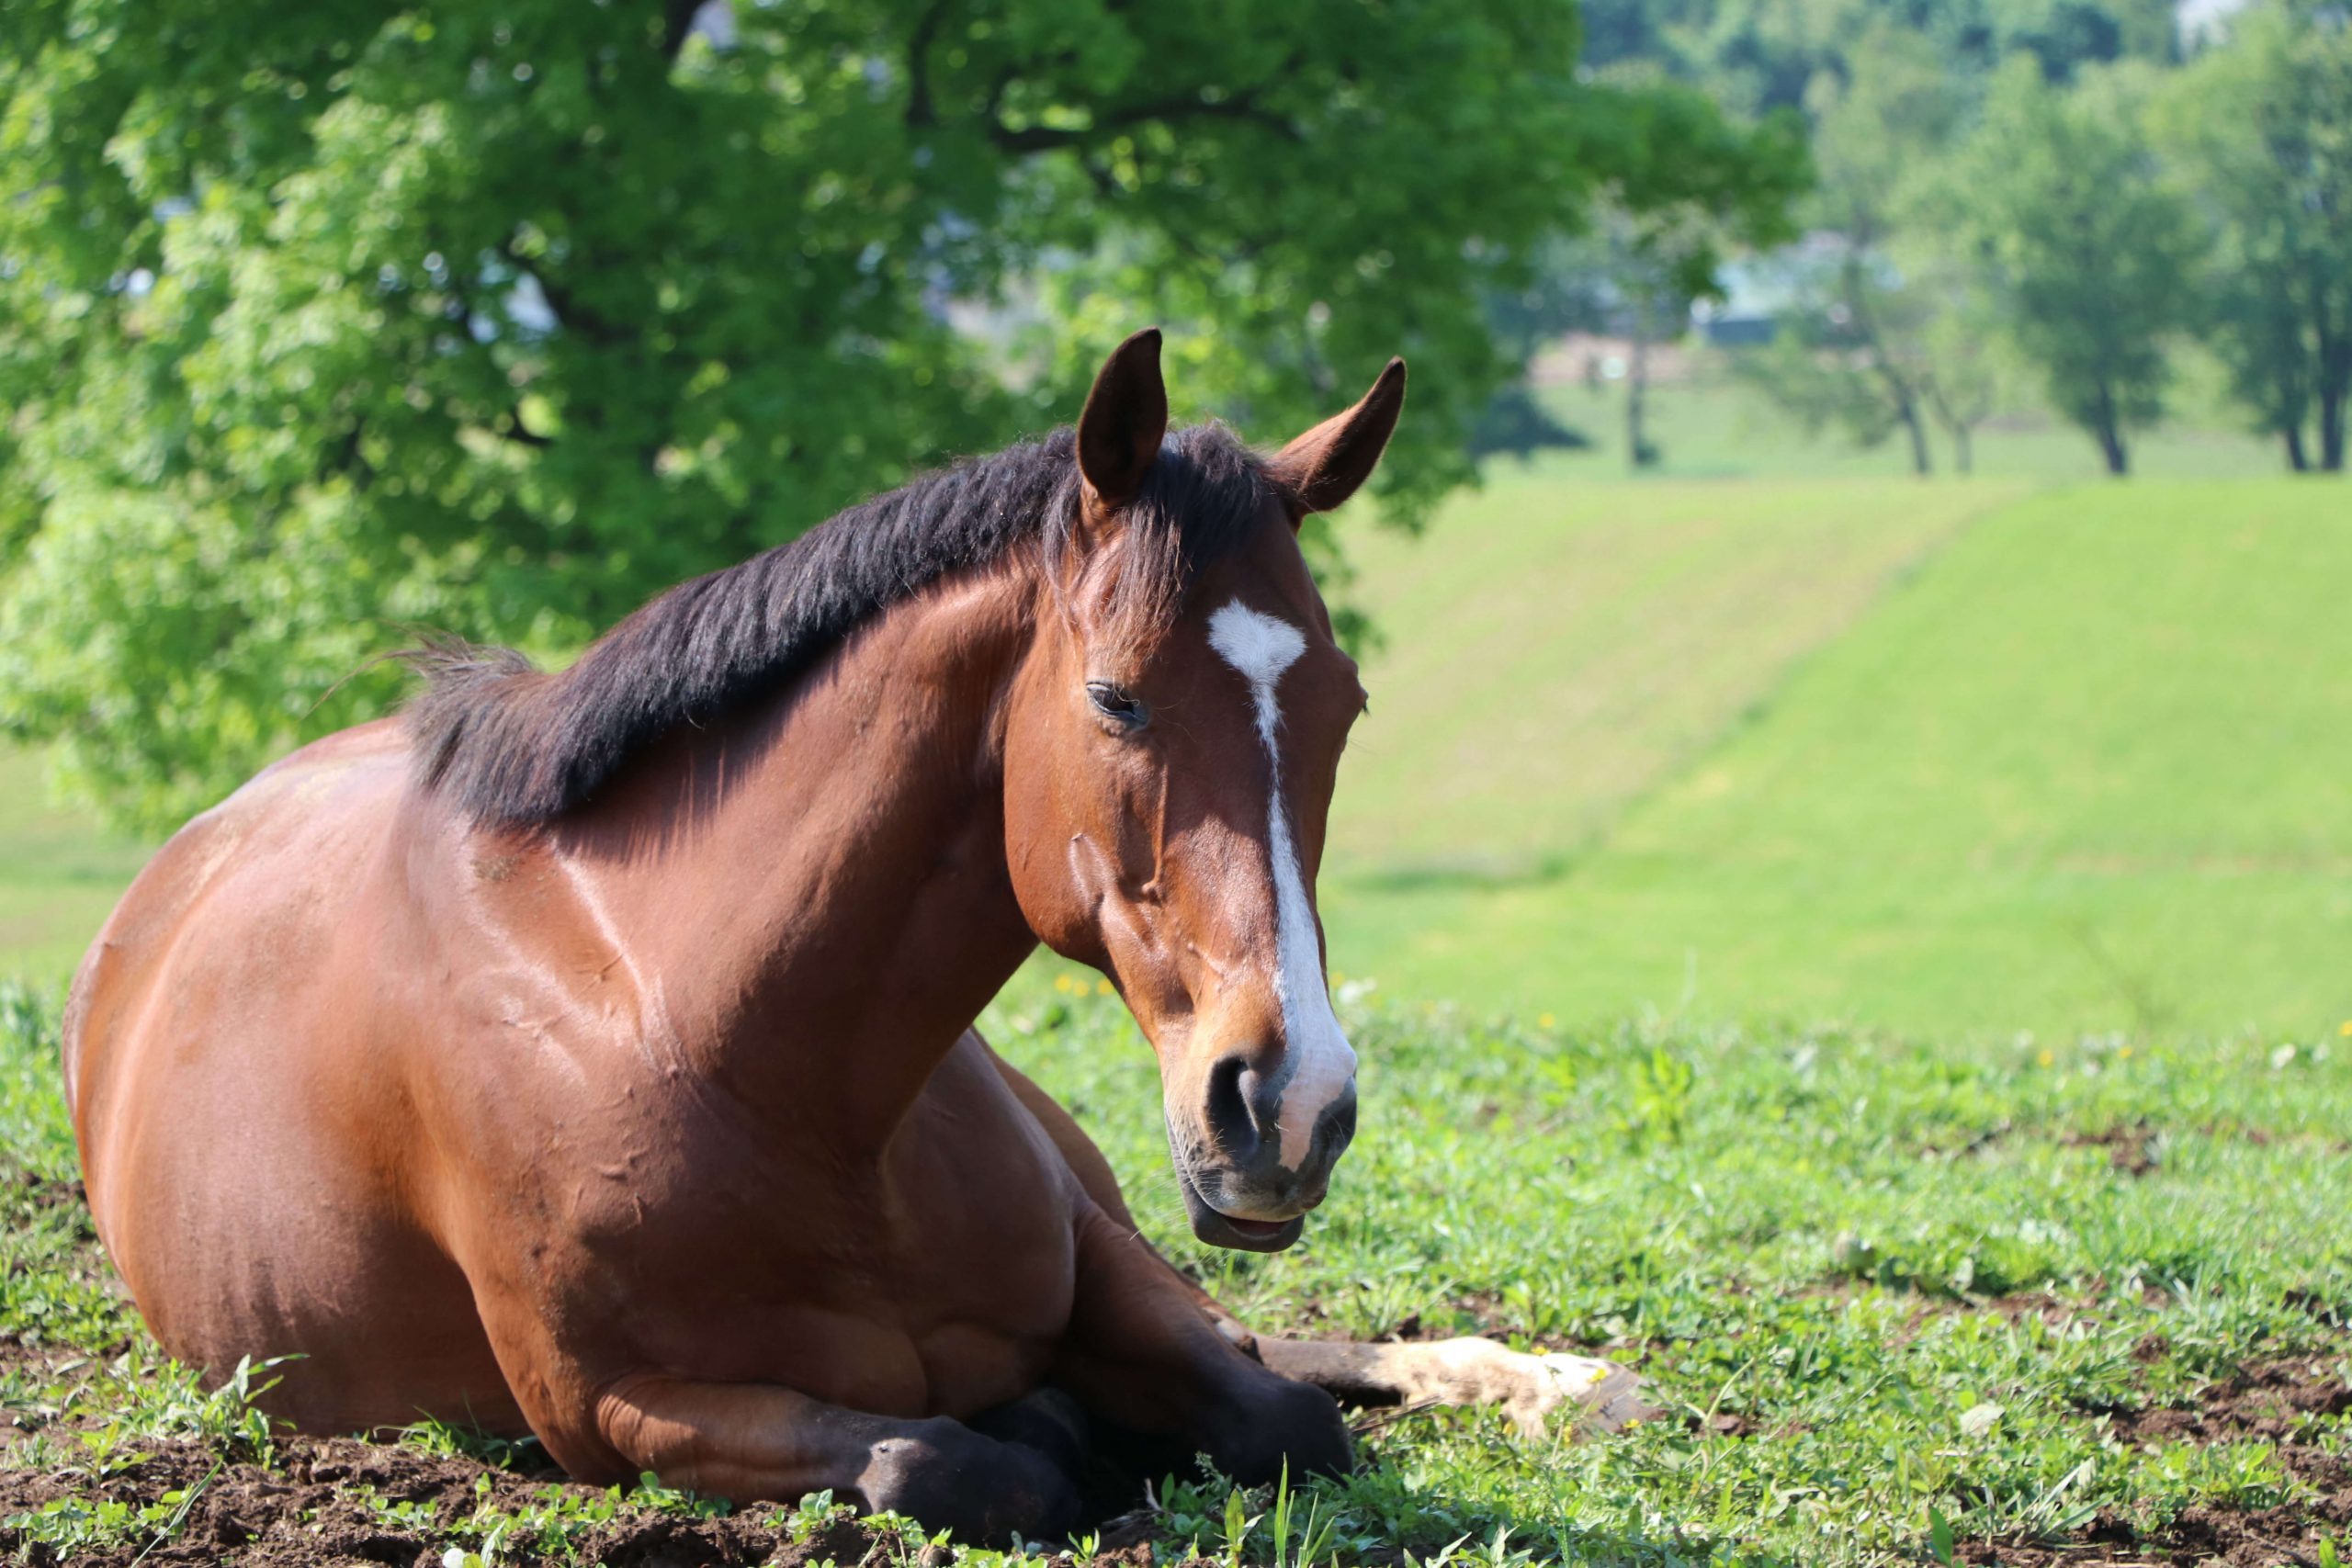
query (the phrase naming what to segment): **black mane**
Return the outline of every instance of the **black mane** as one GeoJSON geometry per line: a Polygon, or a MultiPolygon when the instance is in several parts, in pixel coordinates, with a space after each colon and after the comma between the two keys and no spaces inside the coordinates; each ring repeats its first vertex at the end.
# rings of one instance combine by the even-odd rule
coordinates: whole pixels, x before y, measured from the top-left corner
{"type": "MultiPolygon", "coordinates": [[[[582,803],[638,750],[680,724],[704,720],[797,677],[864,620],[950,574],[995,562],[1014,546],[1034,541],[1050,561],[1069,544],[1080,495],[1073,432],[1066,430],[931,474],[844,511],[798,538],[741,563],[671,588],[615,626],[562,672],[542,673],[514,650],[438,642],[406,656],[429,684],[406,708],[424,785],[444,792],[477,820],[510,823],[545,822],[582,803]]],[[[1237,549],[1277,491],[1261,464],[1229,432],[1212,423],[1170,434],[1128,515],[1122,598],[1172,607],[1197,569],[1237,549]]]]}

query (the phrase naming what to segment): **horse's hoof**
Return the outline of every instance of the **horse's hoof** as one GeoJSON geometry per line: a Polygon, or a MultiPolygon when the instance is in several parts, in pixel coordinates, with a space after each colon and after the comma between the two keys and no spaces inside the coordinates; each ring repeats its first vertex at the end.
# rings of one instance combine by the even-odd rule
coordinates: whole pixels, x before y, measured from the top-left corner
{"type": "Polygon", "coordinates": [[[1295,1483],[1310,1474],[1343,1476],[1354,1467],[1352,1439],[1336,1400],[1323,1390],[1306,1383],[1277,1379],[1249,1406],[1233,1412],[1228,1434],[1209,1451],[1218,1469],[1243,1486],[1274,1483],[1285,1472],[1295,1483]]]}
{"type": "Polygon", "coordinates": [[[1031,1540],[1057,1539],[1079,1523],[1082,1501],[1074,1481],[1055,1459],[1037,1449],[985,1436],[960,1423],[944,1419],[927,1424],[919,1435],[891,1438],[874,1446],[857,1487],[870,1512],[893,1512],[914,1519],[928,1531],[948,1530],[964,1545],[1002,1546],[1015,1534],[1031,1540]]]}

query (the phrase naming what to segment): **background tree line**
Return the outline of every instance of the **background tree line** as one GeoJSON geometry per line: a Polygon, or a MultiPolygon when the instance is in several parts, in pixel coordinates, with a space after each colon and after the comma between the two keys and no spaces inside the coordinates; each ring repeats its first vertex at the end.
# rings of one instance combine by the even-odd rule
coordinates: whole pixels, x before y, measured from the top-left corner
{"type": "Polygon", "coordinates": [[[2128,470],[2132,437],[2165,414],[2178,344],[2199,340],[2226,368],[2235,403],[2294,469],[2343,470],[2352,357],[2352,16],[2334,0],[2257,0],[2185,32],[2165,0],[1594,0],[1588,56],[1617,80],[1687,80],[1745,109],[1801,109],[1810,129],[1817,181],[1798,211],[1808,242],[1781,258],[1794,300],[1770,349],[1736,356],[1736,372],[1815,428],[1833,427],[1865,444],[1900,438],[1918,472],[1930,471],[1939,445],[1956,469],[1970,468],[1973,430],[1995,411],[2003,382],[2023,372],[2052,410],[2094,440],[2110,473],[2128,470]]]}

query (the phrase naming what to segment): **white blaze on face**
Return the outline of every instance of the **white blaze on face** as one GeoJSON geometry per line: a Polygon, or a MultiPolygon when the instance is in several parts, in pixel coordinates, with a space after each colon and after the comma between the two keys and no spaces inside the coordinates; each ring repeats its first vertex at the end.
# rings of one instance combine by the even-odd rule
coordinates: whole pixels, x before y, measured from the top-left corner
{"type": "Polygon", "coordinates": [[[1274,987],[1283,1012],[1285,1045],[1279,1117],[1281,1161],[1296,1169],[1307,1155],[1318,1118],[1351,1085],[1356,1061],[1331,1008],[1321,967],[1316,927],[1285,807],[1277,734],[1281,719],[1275,689],[1282,675],[1305,651],[1305,637],[1295,626],[1245,606],[1236,599],[1213,614],[1209,625],[1210,646],[1250,682],[1257,727],[1269,763],[1268,845],[1274,886],[1277,939],[1274,987]]]}

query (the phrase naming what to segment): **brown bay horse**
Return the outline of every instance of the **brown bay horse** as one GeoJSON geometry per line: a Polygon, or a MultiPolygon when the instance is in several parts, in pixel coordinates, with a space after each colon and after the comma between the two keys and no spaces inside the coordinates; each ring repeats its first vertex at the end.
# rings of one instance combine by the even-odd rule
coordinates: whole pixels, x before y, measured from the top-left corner
{"type": "Polygon", "coordinates": [[[345,1432],[437,1416],[539,1440],[584,1481],[662,1480],[741,1501],[832,1491],[972,1536],[1046,1535],[1076,1523],[1076,1450],[1089,1429],[1141,1434],[1250,1482],[1351,1462],[1333,1395],[1502,1403],[1529,1427],[1563,1403],[1621,1409],[1631,1380],[1599,1362],[1521,1355],[1483,1340],[1363,1347],[1252,1337],[1140,1239],[1104,1160],[1067,1114],[973,1033],[972,1020],[1039,941],[1110,976],[1158,1054],[1174,1171],[1197,1236],[1216,1246],[1274,1251],[1295,1240],[1354,1129],[1353,1056],[1329,1004],[1313,886],[1341,745],[1364,699],[1295,541],[1300,517],[1343,502],[1372,472],[1404,401],[1401,360],[1352,408],[1262,459],[1215,425],[1169,434],[1156,332],[1110,357],[1075,429],[915,481],[763,556],[662,594],[555,675],[504,654],[445,649],[422,658],[432,683],[404,715],[331,736],[275,765],[178,834],[133,885],[76,976],[63,1035],[66,1086],[97,1229],[161,1345],[201,1369],[292,1354],[272,1407],[304,1429],[345,1432]]]}

